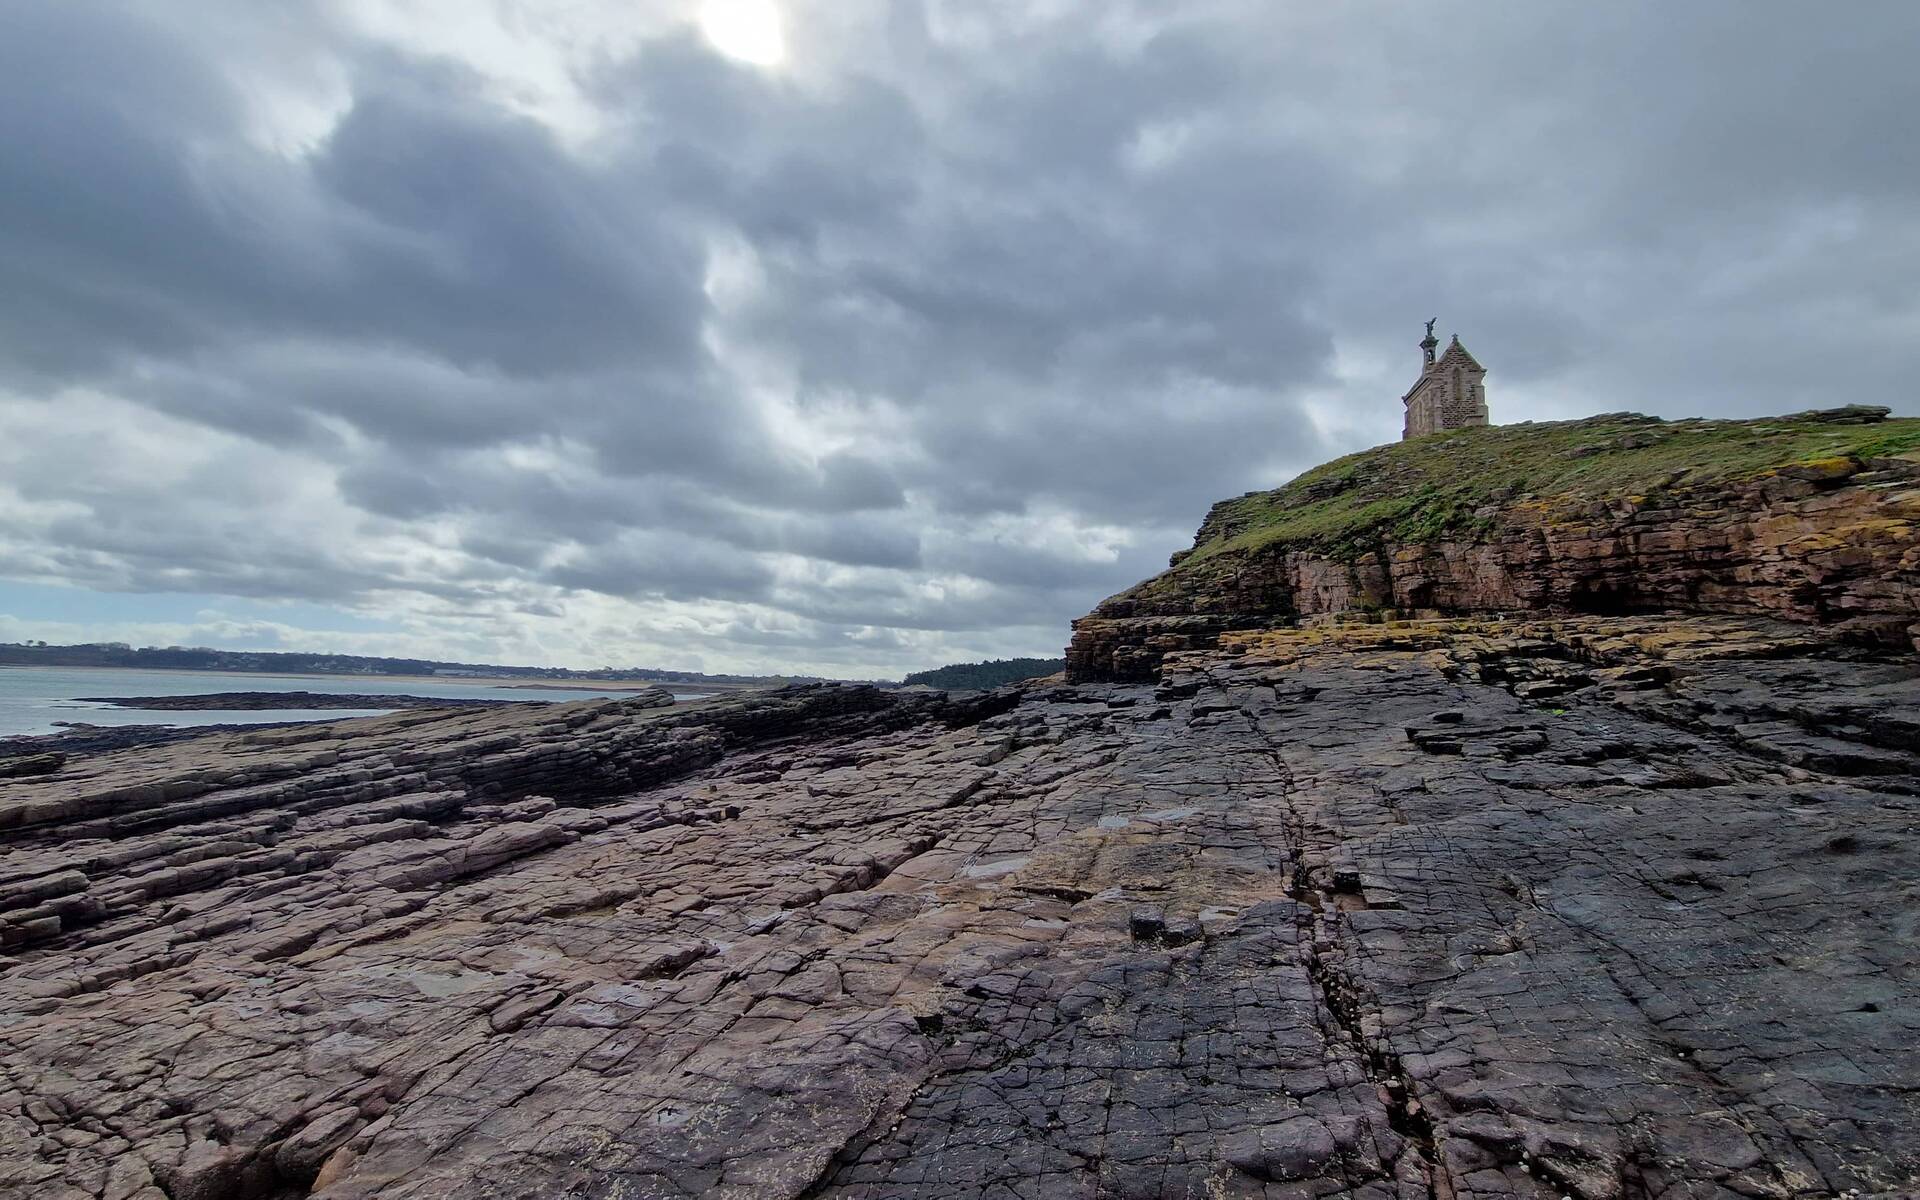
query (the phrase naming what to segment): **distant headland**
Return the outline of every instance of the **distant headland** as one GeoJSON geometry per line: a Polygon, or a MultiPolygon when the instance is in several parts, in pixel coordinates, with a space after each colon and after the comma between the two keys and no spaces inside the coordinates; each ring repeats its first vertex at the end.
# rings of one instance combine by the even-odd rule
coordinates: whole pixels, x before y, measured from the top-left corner
{"type": "Polygon", "coordinates": [[[584,669],[549,666],[524,666],[307,652],[236,651],[202,647],[136,647],[122,642],[51,645],[44,642],[0,643],[0,667],[79,667],[230,672],[251,674],[444,677],[450,679],[523,679],[553,681],[687,685],[696,688],[727,689],[825,681],[816,676],[753,676],[665,670],[639,667],[584,669]]]}

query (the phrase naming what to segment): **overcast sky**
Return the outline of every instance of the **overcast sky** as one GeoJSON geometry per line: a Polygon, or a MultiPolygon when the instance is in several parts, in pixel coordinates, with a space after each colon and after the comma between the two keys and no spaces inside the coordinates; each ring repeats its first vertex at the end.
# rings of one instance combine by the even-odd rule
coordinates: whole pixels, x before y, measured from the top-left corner
{"type": "Polygon", "coordinates": [[[1556,419],[1607,410],[1742,416],[1859,401],[1913,413],[1920,354],[1920,3],[1708,0],[1568,4],[1102,0],[340,0],[336,3],[0,1],[0,637],[334,650],[494,661],[886,676],[958,659],[1059,652],[1071,617],[1164,564],[1216,499],[1276,484],[1323,459],[1395,438],[1425,318],[1460,336],[1486,366],[1493,420],[1556,419]]]}

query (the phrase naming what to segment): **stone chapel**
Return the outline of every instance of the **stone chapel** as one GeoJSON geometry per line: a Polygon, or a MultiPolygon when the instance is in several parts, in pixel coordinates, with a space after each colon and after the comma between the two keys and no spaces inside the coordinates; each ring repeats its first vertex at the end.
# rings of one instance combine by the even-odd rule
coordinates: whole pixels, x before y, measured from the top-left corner
{"type": "Polygon", "coordinates": [[[1405,413],[1403,440],[1444,430],[1489,425],[1484,386],[1485,370],[1461,344],[1456,333],[1445,353],[1436,359],[1437,340],[1433,333],[1433,322],[1429,320],[1425,337],[1420,344],[1424,356],[1421,376],[1403,398],[1405,413]]]}

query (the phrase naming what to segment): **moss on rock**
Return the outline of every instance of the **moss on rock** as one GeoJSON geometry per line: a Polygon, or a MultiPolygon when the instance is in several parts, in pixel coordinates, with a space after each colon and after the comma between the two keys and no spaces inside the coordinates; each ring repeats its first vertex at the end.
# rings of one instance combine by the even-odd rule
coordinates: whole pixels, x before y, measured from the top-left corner
{"type": "Polygon", "coordinates": [[[1501,507],[1575,511],[1593,503],[1658,504],[1668,494],[1778,474],[1800,479],[1843,479],[1878,460],[1920,453],[1920,419],[1886,419],[1886,409],[1852,407],[1756,420],[1664,420],[1633,413],[1615,413],[1577,421],[1507,425],[1442,432],[1353,454],[1308,471],[1284,486],[1222,502],[1209,513],[1191,549],[1175,556],[1171,569],[1123,594],[1143,599],[1189,590],[1253,554],[1297,550],[1353,562],[1387,544],[1424,544],[1446,539],[1472,540],[1489,529],[1501,507]]]}

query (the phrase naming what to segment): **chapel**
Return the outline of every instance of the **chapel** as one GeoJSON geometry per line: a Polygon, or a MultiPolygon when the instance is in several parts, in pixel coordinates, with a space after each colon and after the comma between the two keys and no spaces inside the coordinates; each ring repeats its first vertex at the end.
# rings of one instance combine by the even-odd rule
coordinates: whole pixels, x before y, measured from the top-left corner
{"type": "Polygon", "coordinates": [[[1404,396],[1405,416],[1402,440],[1445,430],[1489,425],[1484,385],[1485,370],[1454,335],[1445,353],[1436,357],[1438,342],[1433,333],[1434,321],[1429,321],[1421,347],[1424,356],[1421,376],[1404,396]]]}

